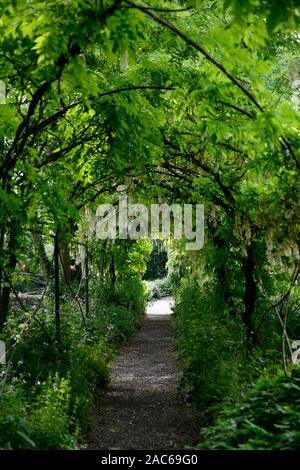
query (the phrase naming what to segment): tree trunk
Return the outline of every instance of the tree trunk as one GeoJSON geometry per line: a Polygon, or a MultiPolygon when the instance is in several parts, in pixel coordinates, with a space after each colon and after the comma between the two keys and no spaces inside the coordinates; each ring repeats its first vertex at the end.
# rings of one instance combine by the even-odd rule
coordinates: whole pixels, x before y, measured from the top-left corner
{"type": "Polygon", "coordinates": [[[33,232],[32,237],[33,235],[33,240],[36,253],[38,257],[42,274],[46,281],[48,282],[50,278],[51,272],[51,264],[47,256],[45,248],[42,237],[40,234],[33,232]]]}
{"type": "Polygon", "coordinates": [[[243,268],[245,280],[244,303],[243,323],[244,323],[246,330],[246,340],[247,346],[250,350],[253,345],[255,339],[255,335],[253,321],[253,317],[255,309],[257,294],[257,287],[255,281],[254,275],[255,271],[255,266],[254,247],[252,243],[247,250],[247,255],[243,263],[243,268]]]}
{"type": "Polygon", "coordinates": [[[69,284],[72,280],[73,276],[72,275],[72,271],[70,270],[70,266],[72,263],[72,261],[68,244],[64,241],[62,240],[59,245],[62,267],[62,278],[64,283],[69,284]]]}
{"type": "Polygon", "coordinates": [[[54,239],[54,272],[55,294],[55,311],[56,333],[56,340],[59,345],[60,339],[60,293],[59,270],[59,253],[60,249],[57,234],[54,239]]]}
{"type": "Polygon", "coordinates": [[[4,283],[1,294],[0,299],[0,332],[2,331],[4,323],[6,322],[8,316],[9,304],[11,288],[8,282],[11,278],[11,274],[15,269],[17,261],[16,255],[17,235],[17,225],[12,221],[10,228],[8,236],[7,253],[8,253],[7,262],[5,266],[3,272],[4,276],[4,283]],[[10,279],[5,279],[7,275],[10,279]]]}
{"type": "Polygon", "coordinates": [[[233,295],[228,278],[228,270],[227,268],[223,266],[219,266],[218,268],[217,266],[217,273],[218,281],[224,301],[228,309],[228,312],[231,317],[235,318],[237,317],[237,313],[234,304],[233,299],[233,295]]]}
{"type": "MultiPolygon", "coordinates": [[[[0,299],[2,295],[3,276],[3,272],[4,256],[4,230],[5,229],[1,228],[0,241],[0,299]]],[[[1,315],[1,311],[0,313],[1,315]]]]}
{"type": "MultiPolygon", "coordinates": [[[[217,266],[216,270],[219,284],[223,298],[225,303],[228,308],[229,315],[232,317],[236,317],[237,316],[233,301],[233,295],[230,283],[228,270],[227,266],[221,265],[222,266],[217,266]]],[[[218,235],[214,233],[213,236],[213,242],[217,249],[221,251],[225,251],[229,249],[228,248],[225,241],[218,235]]]]}
{"type": "Polygon", "coordinates": [[[115,263],[114,255],[112,254],[111,264],[110,265],[111,279],[111,283],[113,291],[115,291],[116,280],[115,263]]]}

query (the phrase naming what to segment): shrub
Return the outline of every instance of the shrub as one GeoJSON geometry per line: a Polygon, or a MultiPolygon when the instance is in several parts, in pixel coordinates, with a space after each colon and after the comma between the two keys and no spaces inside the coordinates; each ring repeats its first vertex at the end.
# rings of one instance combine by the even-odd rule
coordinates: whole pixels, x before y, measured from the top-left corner
{"type": "Polygon", "coordinates": [[[183,389],[190,400],[194,402],[203,410],[222,401],[232,399],[238,391],[239,371],[239,365],[244,352],[240,346],[240,326],[231,318],[225,315],[220,300],[213,293],[205,294],[199,290],[199,286],[194,279],[190,278],[184,280],[176,298],[174,328],[179,355],[183,363],[183,375],[181,383],[183,389]]]}
{"type": "Polygon", "coordinates": [[[204,449],[225,449],[264,450],[268,449],[277,450],[300,450],[300,444],[300,371],[298,367],[289,378],[278,374],[275,378],[261,379],[256,384],[239,403],[226,409],[215,425],[203,430],[204,440],[197,448],[204,449]]]}
{"type": "Polygon", "coordinates": [[[144,312],[146,295],[144,285],[136,279],[128,279],[116,286],[116,291],[94,288],[90,314],[83,325],[80,313],[67,297],[61,312],[61,339],[59,347],[55,340],[55,320],[50,299],[48,312],[44,310],[34,313],[39,322],[34,321],[29,314],[20,313],[15,317],[11,317],[1,337],[8,345],[10,366],[7,370],[5,383],[0,379],[0,447],[7,449],[72,449],[76,447],[76,442],[79,431],[87,427],[95,387],[100,386],[108,380],[109,370],[108,364],[120,343],[128,339],[138,325],[138,320],[144,312]],[[40,327],[41,322],[47,330],[47,335],[40,327]]]}
{"type": "Polygon", "coordinates": [[[119,305],[122,305],[132,310],[136,311],[137,315],[144,313],[146,305],[146,288],[144,284],[137,278],[133,277],[125,280],[117,286],[115,293],[115,299],[119,305]]]}
{"type": "Polygon", "coordinates": [[[70,397],[71,388],[69,379],[61,378],[56,373],[55,376],[50,378],[44,383],[39,386],[39,391],[35,390],[30,397],[27,396],[23,387],[18,383],[14,388],[11,386],[6,386],[3,390],[0,396],[0,448],[7,449],[68,449],[75,448],[77,429],[73,422],[73,416],[70,397]]]}
{"type": "Polygon", "coordinates": [[[41,387],[41,391],[33,402],[33,409],[30,413],[29,418],[29,422],[32,429],[32,439],[38,449],[71,449],[76,447],[76,438],[77,430],[73,420],[73,411],[71,407],[71,386],[69,378],[62,378],[56,373],[54,377],[50,377],[41,387]]]}
{"type": "Polygon", "coordinates": [[[29,448],[34,448],[35,444],[29,436],[33,433],[29,421],[28,420],[26,407],[21,387],[18,386],[8,385],[4,388],[0,382],[1,391],[0,394],[0,449],[16,449],[29,448]]]}

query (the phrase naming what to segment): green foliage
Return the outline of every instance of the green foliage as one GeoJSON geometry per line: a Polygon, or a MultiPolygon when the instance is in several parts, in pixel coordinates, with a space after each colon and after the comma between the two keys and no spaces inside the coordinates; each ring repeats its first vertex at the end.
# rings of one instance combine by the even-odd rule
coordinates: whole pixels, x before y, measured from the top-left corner
{"type": "Polygon", "coordinates": [[[50,377],[41,387],[41,390],[31,405],[32,409],[28,417],[32,430],[32,439],[37,449],[64,449],[75,448],[76,442],[76,430],[72,429],[74,426],[73,420],[74,416],[71,407],[71,385],[68,377],[62,378],[56,373],[54,377],[50,377]]]}
{"type": "Polygon", "coordinates": [[[21,388],[14,385],[5,386],[5,389],[1,383],[2,387],[0,398],[0,426],[1,430],[0,439],[0,449],[20,449],[29,447],[34,448],[35,444],[29,437],[32,432],[32,430],[26,415],[26,408],[23,395],[21,388]]]}
{"type": "Polygon", "coordinates": [[[183,368],[182,387],[188,399],[194,402],[204,410],[223,401],[234,399],[240,392],[239,376],[241,371],[240,362],[245,359],[245,352],[240,340],[242,332],[241,327],[231,318],[224,314],[224,307],[213,291],[203,291],[195,279],[189,277],[184,280],[180,289],[176,296],[174,328],[179,355],[183,362],[183,368]]]}
{"type": "Polygon", "coordinates": [[[136,278],[131,279],[123,281],[120,285],[118,285],[114,293],[114,300],[121,305],[126,308],[140,313],[145,311],[145,307],[146,291],[143,283],[139,282],[141,281],[136,278]]]}
{"type": "MultiPolygon", "coordinates": [[[[107,359],[116,345],[132,333],[145,304],[145,290],[140,282],[152,247],[148,240],[99,241],[89,228],[92,216],[101,202],[115,203],[121,187],[134,199],[147,202],[205,203],[206,221],[206,244],[202,257],[184,252],[178,242],[179,257],[166,278],[156,285],[156,296],[178,289],[175,324],[178,347],[185,366],[184,379],[194,399],[203,407],[236,398],[267,363],[271,370],[282,348],[282,320],[291,339],[297,339],[300,329],[298,316],[299,288],[296,283],[299,272],[299,147],[299,7],[295,0],[275,0],[153,1],[145,8],[141,2],[71,0],[67,2],[36,0],[4,1],[0,4],[0,77],[7,89],[6,103],[0,106],[0,332],[4,328],[4,338],[14,351],[3,399],[12,410],[12,421],[4,411],[0,425],[3,446],[21,448],[25,446],[71,446],[77,430],[67,430],[66,415],[86,417],[94,385],[107,379],[107,359]],[[75,239],[88,244],[95,297],[91,302],[91,315],[84,328],[81,316],[66,299],[62,311],[60,350],[55,342],[55,324],[50,313],[40,311],[35,319],[11,309],[8,302],[12,284],[16,284],[18,264],[32,259],[31,235],[43,236],[50,243],[58,232],[61,241],[70,246],[75,239]],[[40,442],[27,415],[27,407],[39,400],[37,380],[45,385],[40,395],[42,414],[33,417],[41,431],[40,442]],[[60,445],[48,427],[47,418],[52,412],[61,436],[60,445]],[[49,373],[63,393],[56,396],[48,379],[49,373]],[[9,386],[14,377],[20,383],[15,393],[9,386]],[[86,368],[83,374],[78,373],[79,358],[86,368]]],[[[44,261],[38,256],[34,269],[44,261]]]]}
{"type": "Polygon", "coordinates": [[[49,377],[40,387],[29,407],[28,398],[24,389],[21,384],[15,384],[14,389],[11,387],[5,387],[1,394],[0,405],[0,425],[1,431],[0,448],[5,449],[66,449],[75,448],[76,438],[76,433],[74,429],[70,432],[72,425],[70,426],[73,416],[70,399],[71,386],[68,378],[59,378],[57,372],[54,377],[49,377]]]}
{"type": "Polygon", "coordinates": [[[299,395],[300,387],[299,371],[297,368],[291,376],[285,377],[281,374],[272,378],[259,380],[254,388],[250,390],[242,400],[224,411],[214,426],[203,429],[204,439],[197,448],[204,449],[211,449],[230,450],[234,449],[253,450],[300,450],[300,435],[299,431],[300,421],[299,395]]]}
{"type": "Polygon", "coordinates": [[[160,241],[155,241],[153,244],[151,253],[149,258],[147,262],[147,267],[146,271],[144,275],[144,279],[150,281],[163,278],[167,275],[167,270],[166,265],[168,258],[167,252],[165,248],[160,241]]]}
{"type": "Polygon", "coordinates": [[[234,0],[224,0],[224,8],[231,7],[235,15],[235,19],[243,23],[252,19],[252,21],[260,19],[261,20],[265,20],[268,30],[271,35],[274,31],[283,30],[283,31],[290,30],[295,31],[298,29],[300,21],[300,15],[299,6],[295,0],[280,0],[262,1],[258,2],[251,0],[242,1],[234,0]]]}
{"type": "Polygon", "coordinates": [[[32,320],[30,313],[26,314],[20,312],[8,322],[1,337],[7,340],[8,349],[13,348],[9,353],[10,366],[4,377],[5,368],[1,375],[3,379],[0,383],[0,448],[25,449],[67,449],[76,448],[79,431],[86,430],[89,426],[89,417],[95,388],[103,385],[109,379],[109,362],[117,350],[120,343],[127,341],[137,328],[145,307],[145,289],[140,280],[134,279],[118,286],[114,294],[109,296],[103,294],[99,286],[94,286],[92,298],[92,310],[84,326],[81,320],[80,314],[67,298],[63,307],[61,329],[61,341],[58,349],[56,342],[48,340],[55,337],[55,324],[51,301],[49,299],[49,310],[36,312],[36,318],[45,325],[48,336],[42,331],[39,324],[32,320]]]}

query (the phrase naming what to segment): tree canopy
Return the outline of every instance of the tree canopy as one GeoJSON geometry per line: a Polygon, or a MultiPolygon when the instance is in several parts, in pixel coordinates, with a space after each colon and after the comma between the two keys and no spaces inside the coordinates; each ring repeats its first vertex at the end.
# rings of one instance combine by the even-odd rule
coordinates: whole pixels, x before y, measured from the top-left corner
{"type": "Polygon", "coordinates": [[[183,256],[180,242],[175,248],[183,266],[188,265],[194,279],[198,277],[200,265],[213,274],[213,282],[221,286],[220,294],[226,305],[225,312],[243,326],[244,343],[249,351],[263,341],[269,310],[281,306],[277,321],[283,330],[282,347],[286,371],[289,335],[296,336],[296,330],[287,332],[289,302],[296,284],[299,271],[300,177],[300,135],[299,130],[300,74],[299,37],[300,7],[296,0],[171,0],[74,0],[59,2],[55,0],[2,0],[0,7],[0,78],[6,89],[6,99],[0,106],[0,198],[0,332],[11,315],[9,303],[16,271],[31,240],[41,240],[40,249],[57,238],[64,253],[75,243],[86,243],[115,279],[115,272],[142,273],[149,246],[143,242],[119,241],[112,245],[98,244],[89,234],[89,225],[99,203],[106,202],[114,203],[120,191],[126,190],[132,199],[149,204],[157,202],[204,203],[206,219],[206,244],[201,252],[183,256]]]}

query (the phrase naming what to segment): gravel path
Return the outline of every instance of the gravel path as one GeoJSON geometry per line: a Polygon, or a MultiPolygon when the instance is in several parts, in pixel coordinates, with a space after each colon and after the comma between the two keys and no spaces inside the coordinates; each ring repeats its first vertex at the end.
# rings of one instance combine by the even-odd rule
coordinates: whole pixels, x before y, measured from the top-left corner
{"type": "Polygon", "coordinates": [[[98,393],[92,418],[94,422],[93,430],[88,437],[87,449],[147,449],[183,449],[185,445],[191,445],[199,442],[199,431],[201,424],[201,416],[185,404],[178,394],[177,389],[179,378],[179,372],[173,347],[170,325],[171,298],[165,298],[154,302],[148,308],[147,315],[141,329],[121,351],[114,365],[111,380],[108,386],[98,393]]]}

